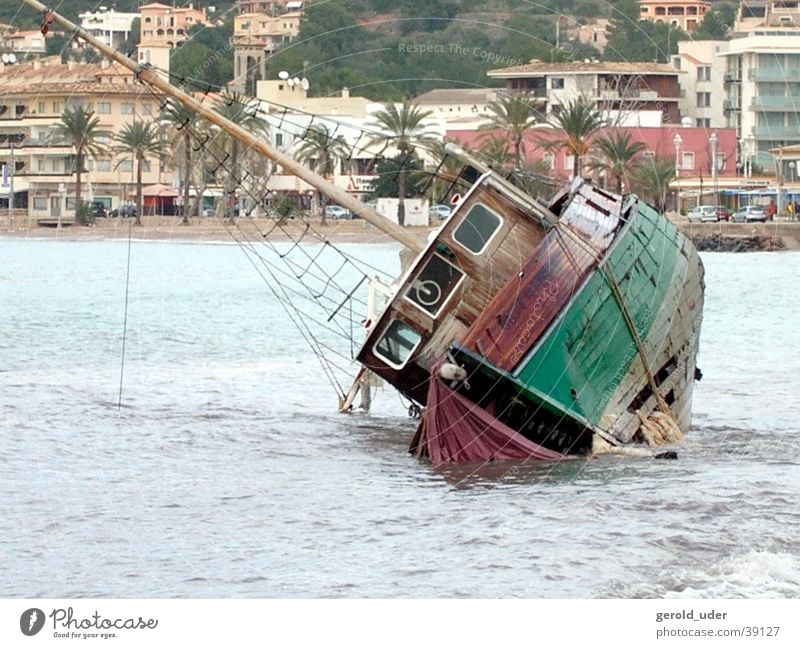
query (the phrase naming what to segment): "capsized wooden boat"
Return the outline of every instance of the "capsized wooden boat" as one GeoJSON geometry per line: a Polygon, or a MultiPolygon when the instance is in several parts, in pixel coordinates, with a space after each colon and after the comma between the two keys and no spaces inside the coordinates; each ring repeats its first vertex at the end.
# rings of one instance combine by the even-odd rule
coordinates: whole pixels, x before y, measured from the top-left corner
{"type": "Polygon", "coordinates": [[[476,460],[539,458],[552,459],[636,443],[655,445],[680,441],[690,425],[692,393],[703,303],[703,267],[694,246],[670,221],[638,198],[614,195],[579,179],[562,190],[546,208],[511,183],[464,153],[450,149],[468,162],[461,176],[476,179],[451,216],[408,271],[389,306],[373,325],[357,359],[426,409],[411,449],[440,463],[476,460]]]}
{"type": "Polygon", "coordinates": [[[691,404],[703,304],[703,267],[693,245],[668,219],[634,196],[615,195],[578,179],[563,189],[548,206],[541,204],[506,178],[452,145],[448,152],[465,162],[459,179],[468,185],[452,215],[426,245],[361,202],[166,81],[153,68],[132,61],[35,0],[23,0],[43,13],[43,25],[56,21],[108,57],[133,70],[139,79],[193,110],[397,240],[416,255],[383,311],[369,322],[367,337],[357,356],[359,362],[423,408],[421,424],[412,442],[412,451],[439,463],[509,459],[557,460],[635,444],[656,446],[681,440],[691,424],[691,404]]]}

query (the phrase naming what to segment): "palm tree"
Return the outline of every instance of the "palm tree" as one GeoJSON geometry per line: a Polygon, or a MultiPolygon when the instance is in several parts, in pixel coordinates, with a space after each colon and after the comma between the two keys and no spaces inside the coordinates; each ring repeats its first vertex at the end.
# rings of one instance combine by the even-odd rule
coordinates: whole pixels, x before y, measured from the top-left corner
{"type": "Polygon", "coordinates": [[[141,216],[143,212],[142,189],[142,175],[144,160],[149,156],[159,156],[163,153],[164,145],[157,127],[153,122],[135,121],[126,124],[115,138],[117,144],[114,148],[115,153],[133,156],[136,168],[136,199],[137,209],[135,225],[141,225],[141,216]]]}
{"type": "MultiPolygon", "coordinates": [[[[253,132],[253,134],[265,133],[267,128],[266,123],[257,115],[257,111],[248,103],[248,99],[239,93],[226,91],[222,95],[223,101],[214,108],[221,116],[245,129],[253,132]]],[[[242,181],[240,170],[240,154],[239,141],[224,131],[220,131],[218,137],[223,153],[223,165],[226,171],[225,178],[225,190],[226,196],[232,196],[242,181]]],[[[233,219],[235,211],[231,210],[228,218],[233,219]]]]}
{"type": "Polygon", "coordinates": [[[75,161],[74,168],[76,176],[75,193],[75,209],[76,215],[81,214],[82,198],[82,178],[86,156],[96,156],[104,153],[104,148],[100,142],[101,138],[112,136],[99,128],[99,118],[91,111],[87,111],[83,106],[69,107],[62,115],[61,120],[55,127],[53,131],[53,138],[58,141],[62,141],[75,148],[75,161]]]}
{"type": "Polygon", "coordinates": [[[622,193],[622,186],[623,178],[633,170],[633,164],[636,156],[646,148],[642,142],[631,142],[631,133],[623,131],[614,131],[598,137],[594,144],[597,152],[601,154],[601,159],[589,164],[587,168],[606,173],[614,178],[616,184],[615,189],[617,193],[622,193]]]}
{"type": "Polygon", "coordinates": [[[521,168],[524,155],[524,138],[526,133],[541,122],[541,115],[536,106],[530,99],[522,97],[515,97],[507,95],[487,104],[488,113],[486,123],[480,126],[481,130],[502,130],[514,148],[514,162],[517,169],[521,168]]]}
{"type": "MultiPolygon", "coordinates": [[[[507,166],[512,159],[512,155],[508,150],[509,143],[507,139],[495,136],[489,138],[485,138],[480,147],[479,153],[488,163],[500,166],[507,166]]],[[[515,163],[519,161],[519,155],[516,149],[514,157],[515,163]]],[[[517,163],[516,168],[520,169],[521,165],[517,163]]]]}
{"type": "MultiPolygon", "coordinates": [[[[302,145],[297,149],[296,156],[298,161],[307,165],[315,172],[325,177],[332,176],[335,172],[338,164],[349,156],[349,150],[343,136],[332,133],[327,125],[322,124],[314,126],[310,126],[306,132],[302,145]]],[[[314,204],[320,212],[320,225],[326,225],[326,218],[319,191],[315,189],[314,196],[314,204]]]]}
{"type": "Polygon", "coordinates": [[[657,158],[653,157],[645,160],[636,170],[633,178],[633,185],[636,192],[646,200],[651,202],[658,210],[663,212],[666,208],[667,196],[670,184],[675,176],[675,169],[674,160],[665,158],[657,158]]]}
{"type": "Polygon", "coordinates": [[[192,173],[192,155],[193,149],[192,136],[198,137],[198,122],[196,113],[188,108],[182,103],[172,100],[162,113],[162,117],[170,125],[173,135],[173,144],[179,148],[183,159],[180,165],[183,209],[181,224],[189,224],[189,197],[192,173]]]}
{"type": "Polygon", "coordinates": [[[424,111],[409,101],[404,101],[399,109],[396,104],[391,104],[385,109],[378,112],[374,115],[378,128],[383,132],[370,139],[369,145],[393,145],[400,153],[400,166],[398,174],[398,207],[397,216],[399,225],[403,227],[405,220],[405,208],[406,176],[408,163],[414,152],[414,145],[426,144],[433,140],[436,134],[426,129],[422,122],[433,113],[429,111],[424,111]]]}
{"type": "Polygon", "coordinates": [[[559,139],[545,144],[546,147],[563,149],[573,156],[573,177],[578,177],[581,172],[581,161],[590,151],[592,137],[605,125],[602,115],[590,101],[583,97],[579,97],[578,99],[571,101],[559,111],[554,111],[548,118],[548,123],[559,132],[559,139]]]}

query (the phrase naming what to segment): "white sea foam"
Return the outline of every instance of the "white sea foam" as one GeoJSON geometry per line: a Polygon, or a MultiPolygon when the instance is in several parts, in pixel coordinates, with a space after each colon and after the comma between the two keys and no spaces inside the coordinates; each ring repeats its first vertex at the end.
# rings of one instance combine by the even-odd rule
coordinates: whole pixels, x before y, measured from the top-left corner
{"type": "Polygon", "coordinates": [[[705,570],[695,570],[676,576],[680,592],[672,588],[663,594],[665,598],[795,598],[800,591],[800,559],[796,556],[785,553],[773,553],[762,551],[752,551],[745,554],[727,558],[715,563],[705,570]]]}

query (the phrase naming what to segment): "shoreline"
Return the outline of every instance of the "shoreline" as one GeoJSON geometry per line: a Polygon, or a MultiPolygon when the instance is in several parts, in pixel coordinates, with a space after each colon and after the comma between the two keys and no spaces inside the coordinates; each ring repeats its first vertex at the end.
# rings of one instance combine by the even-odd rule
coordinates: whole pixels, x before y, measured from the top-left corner
{"type": "MultiPolygon", "coordinates": [[[[141,226],[133,225],[133,219],[107,218],[98,219],[91,227],[75,224],[59,227],[38,226],[37,221],[22,217],[0,217],[0,238],[78,241],[96,240],[111,241],[127,241],[130,235],[131,240],[150,241],[200,243],[236,243],[243,240],[251,241],[268,233],[270,241],[294,241],[303,235],[310,244],[327,242],[338,244],[388,244],[395,243],[394,239],[362,220],[330,220],[324,227],[317,222],[307,224],[303,221],[289,220],[279,226],[274,219],[261,219],[239,218],[233,224],[213,218],[191,218],[188,225],[181,223],[181,216],[143,216],[141,226]]],[[[411,227],[412,234],[425,241],[432,227],[411,227]]]]}
{"type": "MultiPolygon", "coordinates": [[[[184,243],[233,243],[256,240],[269,232],[269,239],[276,242],[295,241],[302,237],[311,244],[391,244],[397,242],[364,220],[331,220],[323,227],[317,222],[307,223],[296,219],[288,220],[279,226],[274,219],[238,218],[233,224],[214,218],[191,218],[189,225],[182,225],[180,216],[144,216],[141,226],[135,226],[132,219],[108,218],[99,219],[91,227],[73,224],[59,228],[38,225],[37,221],[23,216],[0,216],[0,238],[78,241],[96,240],[111,241],[127,241],[129,236],[134,240],[184,243]]],[[[692,223],[672,217],[672,222],[700,249],[706,251],[800,251],[800,222],[781,221],[766,223],[692,223]]],[[[413,235],[424,242],[437,226],[409,228],[413,235]]]]}

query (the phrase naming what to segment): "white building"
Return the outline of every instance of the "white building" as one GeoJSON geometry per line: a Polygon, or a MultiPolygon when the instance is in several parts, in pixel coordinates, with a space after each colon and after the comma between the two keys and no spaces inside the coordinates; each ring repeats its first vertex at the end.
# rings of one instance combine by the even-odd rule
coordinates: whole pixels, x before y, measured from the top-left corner
{"type": "Polygon", "coordinates": [[[721,128],[727,125],[727,96],[723,86],[726,67],[726,60],[724,56],[728,48],[729,41],[689,40],[678,42],[679,53],[673,57],[673,66],[685,73],[678,76],[682,95],[679,104],[681,116],[691,118],[692,125],[701,128],[721,128]]]}
{"type": "Polygon", "coordinates": [[[775,168],[775,157],[769,150],[800,143],[800,2],[795,1],[743,2],[735,32],[742,35],[731,40],[727,51],[724,55],[727,61],[724,82],[726,93],[728,126],[736,128],[740,141],[742,164],[750,157],[757,166],[770,171],[775,168]]]}
{"type": "Polygon", "coordinates": [[[81,27],[108,46],[116,48],[131,36],[132,22],[141,16],[137,13],[124,13],[102,6],[95,12],[86,12],[79,15],[81,27]]]}

